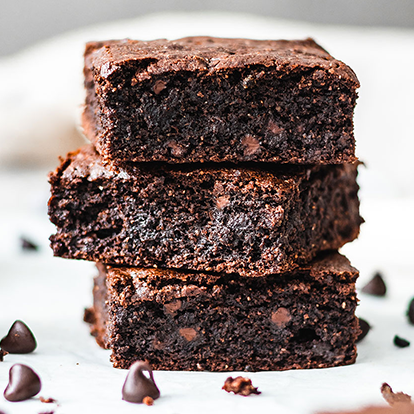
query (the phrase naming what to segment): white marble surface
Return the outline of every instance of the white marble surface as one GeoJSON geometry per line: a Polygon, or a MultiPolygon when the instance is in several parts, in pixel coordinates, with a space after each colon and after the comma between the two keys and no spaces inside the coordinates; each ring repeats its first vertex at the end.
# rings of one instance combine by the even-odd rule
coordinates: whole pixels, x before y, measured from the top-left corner
{"type": "MultiPolygon", "coordinates": [[[[343,250],[361,272],[360,285],[366,282],[377,269],[384,273],[389,289],[387,298],[374,298],[360,294],[358,313],[373,325],[373,329],[358,347],[359,356],[354,366],[318,370],[256,373],[248,374],[263,394],[246,398],[228,394],[220,389],[228,373],[155,372],[155,378],[163,396],[152,407],[130,404],[121,400],[121,389],[127,371],[114,369],[109,362],[109,352],[99,348],[88,332],[88,327],[82,321],[83,309],[91,304],[92,277],[95,273],[94,266],[90,263],[53,258],[47,240],[54,227],[47,221],[46,208],[48,189],[45,171],[10,171],[0,173],[0,193],[2,197],[0,224],[0,335],[6,334],[15,319],[25,320],[38,338],[38,349],[30,355],[7,355],[0,365],[0,391],[6,387],[9,369],[13,363],[24,363],[37,370],[43,382],[42,396],[56,398],[60,403],[55,413],[131,413],[148,410],[155,413],[227,413],[232,412],[245,413],[258,412],[307,414],[329,409],[352,408],[369,404],[384,404],[378,388],[384,380],[396,389],[414,395],[414,326],[408,324],[405,315],[407,305],[414,292],[413,242],[414,224],[412,217],[414,198],[364,198],[362,205],[362,213],[367,221],[363,226],[360,238],[343,250]],[[41,246],[40,252],[22,252],[19,243],[20,235],[25,235],[41,246]],[[410,348],[397,349],[392,342],[395,333],[413,342],[410,348]]],[[[51,407],[34,399],[20,403],[9,403],[0,396],[0,409],[8,413],[39,413],[51,407]]]]}

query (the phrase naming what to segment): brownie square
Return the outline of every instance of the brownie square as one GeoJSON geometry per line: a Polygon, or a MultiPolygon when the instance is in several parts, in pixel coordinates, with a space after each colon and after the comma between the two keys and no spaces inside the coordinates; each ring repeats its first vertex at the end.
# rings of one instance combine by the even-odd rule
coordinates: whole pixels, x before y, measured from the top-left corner
{"type": "Polygon", "coordinates": [[[94,307],[86,313],[93,316],[91,330],[100,345],[112,350],[111,360],[116,368],[127,368],[136,360],[148,360],[154,369],[179,370],[239,371],[280,370],[299,368],[320,368],[351,364],[356,358],[355,342],[360,330],[354,313],[357,303],[355,288],[358,271],[350,265],[346,258],[335,252],[331,252],[304,266],[283,275],[269,275],[258,278],[248,278],[226,274],[207,274],[169,270],[99,266],[99,276],[95,279],[94,307]]]}
{"type": "Polygon", "coordinates": [[[317,163],[343,163],[355,160],[355,143],[353,133],[353,114],[359,83],[353,71],[342,62],[334,58],[311,39],[291,41],[228,39],[205,37],[192,37],[171,41],[163,40],[145,41],[125,40],[87,43],[84,72],[87,95],[83,119],[84,130],[106,162],[116,163],[162,161],[170,163],[242,161],[270,162],[304,164],[317,163]]]}
{"type": "Polygon", "coordinates": [[[68,156],[50,177],[52,195],[49,201],[49,217],[57,228],[57,233],[51,236],[51,245],[56,256],[129,266],[169,268],[228,273],[237,273],[243,276],[260,276],[288,271],[313,259],[319,251],[338,248],[357,237],[361,221],[356,180],[357,166],[352,164],[302,167],[268,165],[238,166],[195,165],[175,166],[151,164],[129,165],[118,171],[106,168],[92,146],[86,146],[68,156]]]}

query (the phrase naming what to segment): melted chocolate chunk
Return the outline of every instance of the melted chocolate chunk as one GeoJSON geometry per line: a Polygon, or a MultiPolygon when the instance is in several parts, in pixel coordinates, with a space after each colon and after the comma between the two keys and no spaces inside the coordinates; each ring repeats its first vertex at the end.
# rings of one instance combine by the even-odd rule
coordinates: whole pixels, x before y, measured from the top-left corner
{"type": "Polygon", "coordinates": [[[159,398],[160,394],[159,390],[155,384],[151,367],[146,362],[140,361],[136,361],[130,368],[122,390],[122,399],[129,402],[138,403],[144,403],[148,405],[148,399],[144,402],[145,397],[149,397],[153,400],[159,398]],[[148,371],[149,377],[144,375],[144,371],[148,371]]]}
{"type": "Polygon", "coordinates": [[[395,404],[404,403],[411,403],[411,396],[401,392],[395,393],[393,391],[391,387],[387,383],[383,383],[381,387],[381,391],[382,395],[389,405],[394,406],[395,404]]]}
{"type": "Polygon", "coordinates": [[[26,400],[34,396],[40,392],[41,388],[41,382],[39,376],[29,367],[25,365],[21,364],[16,364],[11,367],[9,374],[9,382],[4,392],[4,397],[9,401],[14,402],[26,400]]]}
{"type": "Polygon", "coordinates": [[[21,248],[24,250],[33,250],[37,251],[39,249],[38,245],[29,240],[24,237],[22,237],[20,238],[21,244],[21,248]]]}
{"type": "Polygon", "coordinates": [[[356,342],[360,342],[361,340],[365,338],[371,328],[371,327],[368,322],[361,318],[358,318],[359,324],[359,325],[361,332],[358,337],[356,341],[356,342]]]}
{"type": "Polygon", "coordinates": [[[37,344],[34,335],[25,323],[17,319],[13,324],[8,333],[0,342],[0,348],[7,352],[11,354],[25,354],[33,352],[36,348],[37,344]]]}
{"type": "Polygon", "coordinates": [[[253,394],[257,395],[261,394],[257,387],[252,386],[252,381],[248,378],[243,377],[241,376],[235,377],[237,378],[228,377],[225,382],[222,388],[223,389],[228,392],[232,392],[235,394],[246,396],[253,394]]]}
{"type": "Polygon", "coordinates": [[[407,313],[408,318],[410,323],[413,324],[414,324],[414,299],[413,297],[409,305],[407,313]]]}
{"type": "Polygon", "coordinates": [[[378,271],[371,280],[371,281],[366,284],[362,289],[362,292],[371,295],[375,296],[379,296],[381,297],[386,295],[386,286],[384,281],[380,273],[378,271]]]}
{"type": "Polygon", "coordinates": [[[410,346],[410,342],[405,339],[402,338],[397,335],[395,335],[394,339],[394,343],[397,347],[404,348],[410,346]]]}

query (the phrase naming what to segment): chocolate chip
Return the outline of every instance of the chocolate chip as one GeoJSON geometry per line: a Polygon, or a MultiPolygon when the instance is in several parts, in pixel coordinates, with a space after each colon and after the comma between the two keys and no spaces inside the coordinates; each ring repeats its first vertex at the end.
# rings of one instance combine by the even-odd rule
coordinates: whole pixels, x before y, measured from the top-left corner
{"type": "Polygon", "coordinates": [[[197,335],[197,331],[195,329],[191,328],[180,328],[179,331],[180,335],[185,338],[185,340],[189,342],[195,339],[197,335]]]}
{"type": "Polygon", "coordinates": [[[9,375],[9,382],[4,392],[4,397],[9,401],[13,402],[22,401],[30,398],[34,396],[40,392],[41,388],[41,382],[39,376],[29,367],[25,365],[21,364],[15,364],[10,368],[9,375]]]}
{"type": "Polygon", "coordinates": [[[161,80],[157,80],[154,85],[153,89],[155,94],[157,94],[158,95],[161,91],[165,89],[167,84],[163,81],[161,80]]]}
{"type": "Polygon", "coordinates": [[[271,321],[279,328],[283,328],[291,321],[292,317],[288,309],[284,308],[285,307],[280,307],[274,312],[272,314],[271,321]]]}
{"type": "Polygon", "coordinates": [[[151,367],[145,361],[138,361],[131,365],[122,390],[122,399],[129,402],[138,403],[142,403],[145,397],[150,397],[154,400],[159,398],[160,394],[159,390],[155,384],[151,367]],[[149,375],[149,378],[144,375],[143,371],[147,371],[149,375]]]}
{"type": "Polygon", "coordinates": [[[411,300],[407,311],[407,315],[410,323],[413,324],[414,324],[414,298],[411,299],[413,300],[411,300]]]}
{"type": "Polygon", "coordinates": [[[362,289],[362,292],[370,295],[377,296],[385,296],[386,292],[386,286],[384,281],[380,273],[378,271],[374,276],[371,281],[366,284],[362,289]]]}
{"type": "Polygon", "coordinates": [[[38,250],[38,246],[36,244],[29,240],[23,237],[20,238],[21,244],[21,248],[24,250],[33,250],[37,251],[38,250]]]}
{"type": "Polygon", "coordinates": [[[371,327],[368,322],[361,318],[358,318],[359,327],[361,331],[358,337],[357,338],[356,342],[360,342],[368,333],[371,328],[371,327]]]}
{"type": "Polygon", "coordinates": [[[37,344],[33,334],[26,324],[20,320],[16,320],[13,324],[8,333],[0,342],[0,348],[6,351],[11,354],[24,354],[33,352],[36,348],[37,344]]]}
{"type": "Polygon", "coordinates": [[[244,156],[251,156],[257,153],[261,148],[260,142],[254,137],[250,135],[246,135],[241,141],[241,143],[244,147],[244,156]]]}
{"type": "Polygon", "coordinates": [[[381,387],[381,391],[382,395],[389,405],[393,406],[394,404],[401,403],[411,403],[411,396],[408,395],[401,392],[395,393],[393,391],[389,385],[390,384],[384,383],[383,383],[381,387]]]}
{"type": "Polygon", "coordinates": [[[258,395],[262,393],[255,387],[254,388],[250,379],[241,376],[235,377],[237,378],[228,377],[223,385],[222,389],[228,392],[232,392],[240,395],[247,396],[251,394],[256,394],[258,395]]]}
{"type": "Polygon", "coordinates": [[[402,338],[397,335],[395,335],[394,340],[394,345],[398,346],[396,347],[404,348],[410,346],[410,342],[402,338]]]}
{"type": "Polygon", "coordinates": [[[8,352],[3,350],[4,349],[0,349],[0,362],[3,362],[4,358],[4,356],[8,354],[8,352]]]}

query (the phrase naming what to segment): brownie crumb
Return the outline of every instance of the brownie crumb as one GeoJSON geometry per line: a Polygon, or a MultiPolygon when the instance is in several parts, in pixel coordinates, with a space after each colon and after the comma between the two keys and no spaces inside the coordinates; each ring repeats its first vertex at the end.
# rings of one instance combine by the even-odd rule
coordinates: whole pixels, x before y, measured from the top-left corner
{"type": "Polygon", "coordinates": [[[408,308],[407,315],[410,323],[413,324],[414,324],[414,298],[412,298],[408,308]]]}
{"type": "Polygon", "coordinates": [[[378,271],[371,280],[371,281],[366,284],[362,289],[362,292],[370,295],[382,297],[386,295],[386,286],[384,280],[382,276],[378,271]]]}
{"type": "Polygon", "coordinates": [[[360,333],[356,341],[357,343],[364,339],[365,337],[368,333],[371,328],[371,327],[367,321],[361,318],[358,318],[359,326],[361,332],[360,333]]]}
{"type": "Polygon", "coordinates": [[[402,338],[397,335],[395,335],[394,340],[394,345],[395,345],[400,348],[404,348],[410,346],[410,342],[405,339],[402,338]]]}
{"type": "Polygon", "coordinates": [[[95,313],[93,309],[94,308],[85,308],[84,313],[83,319],[85,323],[93,324],[96,322],[95,313]]]}
{"type": "Polygon", "coordinates": [[[0,362],[3,362],[4,358],[4,356],[8,354],[8,352],[1,349],[0,350],[0,362]]]}
{"type": "Polygon", "coordinates": [[[36,244],[29,240],[24,237],[21,237],[20,240],[22,249],[25,250],[37,251],[40,248],[36,244]]]}
{"type": "Polygon", "coordinates": [[[146,405],[149,406],[152,406],[154,402],[153,398],[152,398],[148,396],[147,396],[145,397],[144,398],[142,402],[146,405]]]}
{"type": "Polygon", "coordinates": [[[223,389],[228,392],[232,392],[240,395],[247,396],[251,394],[255,394],[257,395],[261,394],[257,387],[253,387],[252,382],[250,379],[241,376],[235,377],[237,378],[228,377],[225,382],[222,388],[223,389]]]}
{"type": "Polygon", "coordinates": [[[39,397],[40,402],[45,403],[56,403],[57,401],[53,398],[47,397],[49,398],[45,398],[41,396],[42,397],[39,397]]]}
{"type": "Polygon", "coordinates": [[[406,403],[411,403],[411,396],[401,392],[394,393],[391,387],[387,383],[383,383],[381,387],[381,391],[382,395],[389,405],[394,406],[395,404],[406,403]]]}

